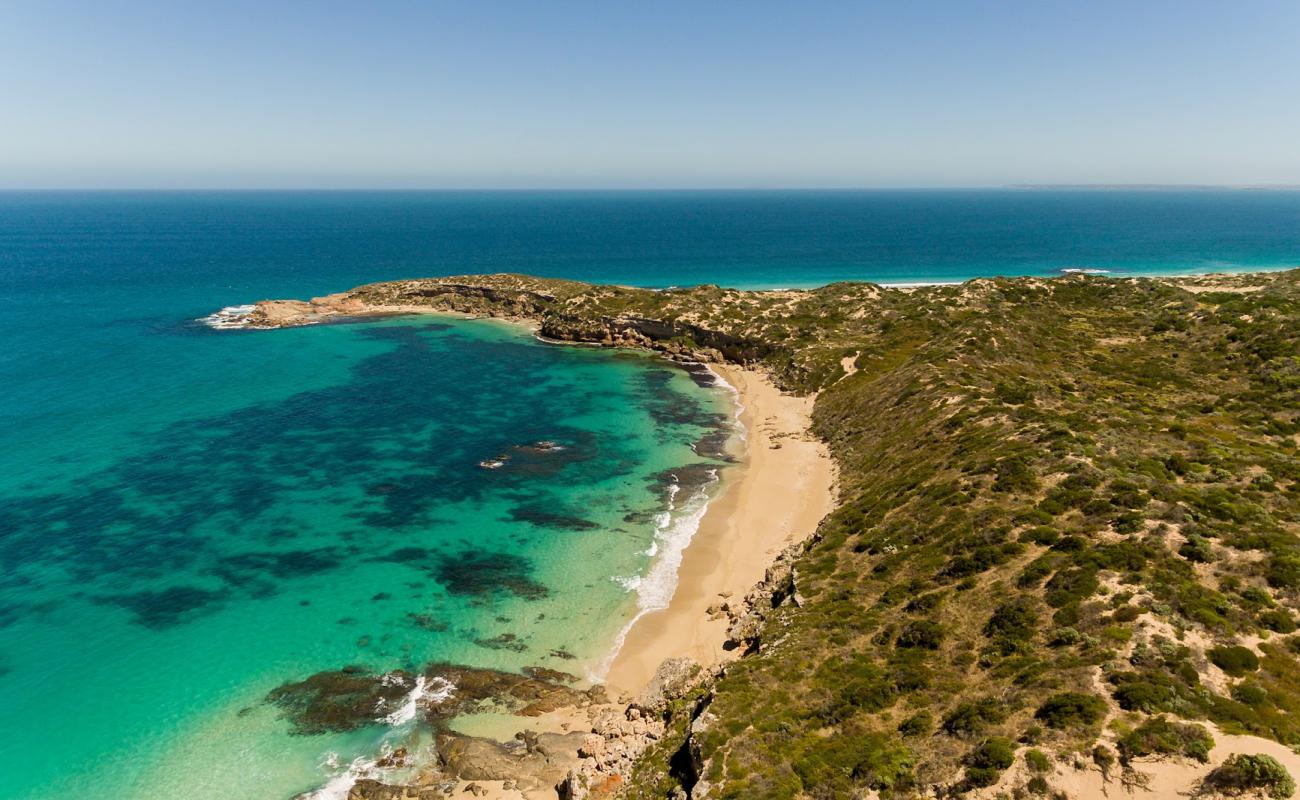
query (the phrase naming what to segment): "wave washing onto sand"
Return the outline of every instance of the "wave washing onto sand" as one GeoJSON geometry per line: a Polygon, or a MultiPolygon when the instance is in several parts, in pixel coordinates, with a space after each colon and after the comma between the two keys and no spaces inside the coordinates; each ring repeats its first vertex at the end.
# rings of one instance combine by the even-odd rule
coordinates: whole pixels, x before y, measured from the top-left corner
{"type": "Polygon", "coordinates": [[[742,415],[746,409],[743,403],[740,391],[719,373],[706,365],[706,369],[714,377],[714,385],[723,389],[731,395],[732,404],[734,408],[733,423],[735,433],[742,443],[747,441],[747,431],[741,420],[742,415]]]}
{"type": "MultiPolygon", "coordinates": [[[[647,614],[667,609],[677,588],[678,574],[685,550],[696,534],[713,497],[713,488],[720,480],[720,470],[716,468],[709,472],[710,478],[677,510],[676,501],[682,488],[675,482],[668,487],[667,508],[656,516],[656,530],[651,543],[645,554],[655,559],[647,572],[640,576],[616,576],[611,578],[626,590],[637,593],[637,612],[619,631],[608,654],[587,676],[594,682],[603,681],[635,624],[647,614]]],[[[712,385],[730,393],[735,412],[731,424],[734,435],[743,443],[747,441],[747,430],[741,420],[744,409],[739,390],[716,371],[704,365],[705,370],[712,378],[712,385]]]]}
{"type": "Polygon", "coordinates": [[[607,674],[632,628],[645,615],[668,608],[677,587],[678,575],[684,552],[698,530],[712,498],[711,488],[718,483],[719,470],[710,470],[710,479],[677,510],[672,502],[681,490],[675,483],[669,490],[669,509],[658,516],[654,539],[646,554],[656,556],[645,575],[612,578],[627,590],[637,594],[637,612],[620,630],[609,653],[587,676],[592,682],[601,682],[607,674]]]}
{"type": "MultiPolygon", "coordinates": [[[[379,717],[376,721],[390,727],[380,745],[378,757],[373,758],[359,757],[350,762],[345,769],[332,777],[318,789],[300,795],[294,800],[346,800],[353,786],[361,779],[380,779],[388,770],[380,764],[389,760],[393,750],[389,739],[396,734],[404,734],[407,726],[415,720],[421,706],[440,703],[451,697],[456,687],[449,681],[437,676],[430,681],[422,675],[416,677],[412,690],[403,697],[401,705],[396,709],[379,717]]],[[[339,755],[330,752],[320,766],[333,770],[339,768],[339,755]]],[[[400,677],[389,674],[380,679],[388,684],[405,682],[400,677]]],[[[377,708],[376,712],[382,712],[383,708],[377,708]]]]}

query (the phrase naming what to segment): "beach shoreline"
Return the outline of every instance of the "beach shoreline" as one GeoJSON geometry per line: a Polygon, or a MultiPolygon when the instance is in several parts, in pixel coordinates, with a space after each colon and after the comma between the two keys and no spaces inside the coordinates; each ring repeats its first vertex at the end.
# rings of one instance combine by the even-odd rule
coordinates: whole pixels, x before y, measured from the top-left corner
{"type": "Polygon", "coordinates": [[[783,549],[812,535],[821,519],[834,508],[834,467],[826,446],[809,434],[814,397],[784,394],[761,372],[736,366],[709,366],[737,391],[746,450],[736,465],[730,466],[683,555],[677,573],[677,585],[667,608],[645,613],[629,628],[604,678],[611,693],[636,694],[648,684],[663,660],[685,656],[710,669],[738,655],[738,650],[725,651],[730,618],[716,609],[726,602],[734,608],[759,581],[783,549]]]}
{"type": "MultiPolygon", "coordinates": [[[[837,472],[826,445],[810,434],[811,414],[816,395],[798,396],[781,392],[763,372],[742,366],[710,364],[708,368],[735,391],[743,450],[736,463],[725,468],[694,533],[684,550],[676,573],[676,585],[666,608],[637,613],[611,644],[611,653],[604,661],[603,683],[611,700],[604,704],[565,709],[537,717],[461,718],[451,724],[459,732],[506,742],[523,735],[524,730],[536,735],[601,730],[601,716],[620,719],[651,686],[661,665],[670,659],[689,658],[710,672],[741,656],[742,648],[726,649],[733,615],[745,613],[745,596],[760,583],[783,550],[812,536],[822,518],[835,508],[837,472]],[[720,610],[729,603],[731,614],[720,610]]],[[[528,791],[505,782],[460,780],[455,792],[474,791],[487,800],[542,800],[554,794],[552,790],[528,791]]]]}

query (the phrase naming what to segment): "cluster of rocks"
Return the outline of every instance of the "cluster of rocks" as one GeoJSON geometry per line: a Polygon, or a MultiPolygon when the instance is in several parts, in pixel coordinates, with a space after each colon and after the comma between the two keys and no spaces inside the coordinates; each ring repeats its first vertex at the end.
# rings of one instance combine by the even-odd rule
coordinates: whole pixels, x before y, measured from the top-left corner
{"type": "MultiPolygon", "coordinates": [[[[683,698],[703,682],[716,679],[688,657],[665,660],[644,692],[624,708],[609,708],[597,714],[578,751],[579,761],[558,788],[563,800],[599,800],[616,796],[620,788],[625,785],[642,754],[662,738],[675,713],[688,715],[688,734],[678,761],[690,775],[692,798],[709,798],[712,789],[702,778],[708,767],[697,742],[716,720],[708,708],[708,695],[704,694],[688,708],[673,708],[674,701],[683,698]]],[[[788,603],[803,603],[796,586],[797,574],[793,565],[811,543],[802,541],[782,551],[760,581],[739,603],[726,598],[708,609],[712,616],[731,619],[728,636],[730,646],[757,650],[768,613],[788,603]]]]}
{"type": "Polygon", "coordinates": [[[597,714],[592,721],[591,731],[584,736],[578,752],[580,760],[557,787],[561,800],[594,800],[611,797],[625,784],[641,755],[664,736],[671,704],[689,693],[705,677],[703,669],[693,660],[685,657],[668,659],[661,664],[649,685],[625,708],[608,708],[597,714]]]}
{"type": "Polygon", "coordinates": [[[730,621],[728,632],[728,646],[744,648],[745,652],[757,650],[761,643],[760,639],[769,613],[787,603],[800,605],[804,602],[797,589],[795,562],[806,550],[811,542],[800,542],[788,547],[780,553],[766,571],[763,580],[756,584],[740,603],[735,604],[725,601],[709,608],[710,616],[726,615],[730,621]]]}
{"type": "MultiPolygon", "coordinates": [[[[431,663],[421,674],[449,680],[457,688],[450,696],[422,710],[422,717],[436,727],[436,763],[397,786],[370,778],[359,780],[349,793],[349,800],[424,800],[462,794],[479,797],[487,793],[479,782],[501,782],[504,787],[532,795],[555,792],[564,800],[603,800],[617,796],[630,780],[643,754],[664,739],[668,727],[686,724],[687,738],[672,760],[685,772],[691,798],[710,798],[711,788],[703,778],[709,768],[697,742],[715,721],[708,708],[709,694],[697,690],[722,674],[710,674],[690,658],[673,658],[662,663],[648,686],[630,702],[610,703],[602,687],[574,689],[575,676],[543,667],[532,667],[522,674],[431,663]],[[562,732],[520,732],[511,743],[453,732],[444,723],[454,716],[487,709],[486,704],[524,716],[536,716],[565,708],[584,708],[591,724],[562,732]]],[[[372,722],[376,707],[394,703],[415,677],[404,673],[381,675],[350,667],[281,687],[269,695],[301,733],[347,729],[372,722]]],[[[709,609],[711,615],[730,619],[728,636],[732,646],[756,650],[770,611],[788,603],[801,603],[794,563],[809,543],[792,545],[780,554],[757,585],[739,603],[727,598],[709,609]]],[[[405,752],[393,753],[391,766],[404,767],[405,752]]]]}
{"type": "MultiPolygon", "coordinates": [[[[528,668],[523,674],[437,662],[429,665],[421,672],[426,681],[448,682],[454,689],[435,702],[422,702],[418,711],[425,721],[436,726],[454,717],[486,710],[506,711],[522,716],[537,716],[563,708],[608,703],[603,687],[573,688],[576,676],[541,667],[528,668]]],[[[404,670],[378,674],[361,667],[351,666],[341,669],[317,673],[301,681],[283,684],[267,694],[266,701],[278,708],[297,734],[306,735],[355,730],[375,724],[378,716],[397,707],[410,694],[418,676],[404,670]]]]}

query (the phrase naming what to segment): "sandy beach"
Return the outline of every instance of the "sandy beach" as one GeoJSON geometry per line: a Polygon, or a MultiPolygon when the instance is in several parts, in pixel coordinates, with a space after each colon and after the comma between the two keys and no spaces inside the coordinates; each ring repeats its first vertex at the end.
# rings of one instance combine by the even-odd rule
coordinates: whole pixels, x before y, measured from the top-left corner
{"type": "Polygon", "coordinates": [[[647,614],[632,627],[606,678],[612,694],[637,692],[648,682],[663,659],[686,655],[708,667],[732,656],[723,650],[728,622],[725,614],[710,620],[706,609],[728,597],[739,601],[760,579],[777,554],[789,544],[808,537],[833,506],[834,469],[826,447],[807,434],[814,398],[783,394],[761,373],[732,366],[711,367],[737,390],[743,410],[740,419],[746,430],[746,450],[738,467],[731,469],[719,496],[711,503],[694,538],[684,552],[675,593],[667,609],[647,614]]]}

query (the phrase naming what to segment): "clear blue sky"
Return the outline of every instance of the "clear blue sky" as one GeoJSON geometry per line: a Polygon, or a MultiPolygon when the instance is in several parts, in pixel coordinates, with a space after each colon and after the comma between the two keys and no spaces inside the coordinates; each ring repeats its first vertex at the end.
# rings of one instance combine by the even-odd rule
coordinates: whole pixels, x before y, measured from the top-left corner
{"type": "Polygon", "coordinates": [[[0,187],[427,187],[962,186],[1016,183],[1300,183],[1300,3],[1296,0],[1170,0],[806,2],[480,0],[463,2],[123,2],[116,0],[0,0],[0,187]]]}

